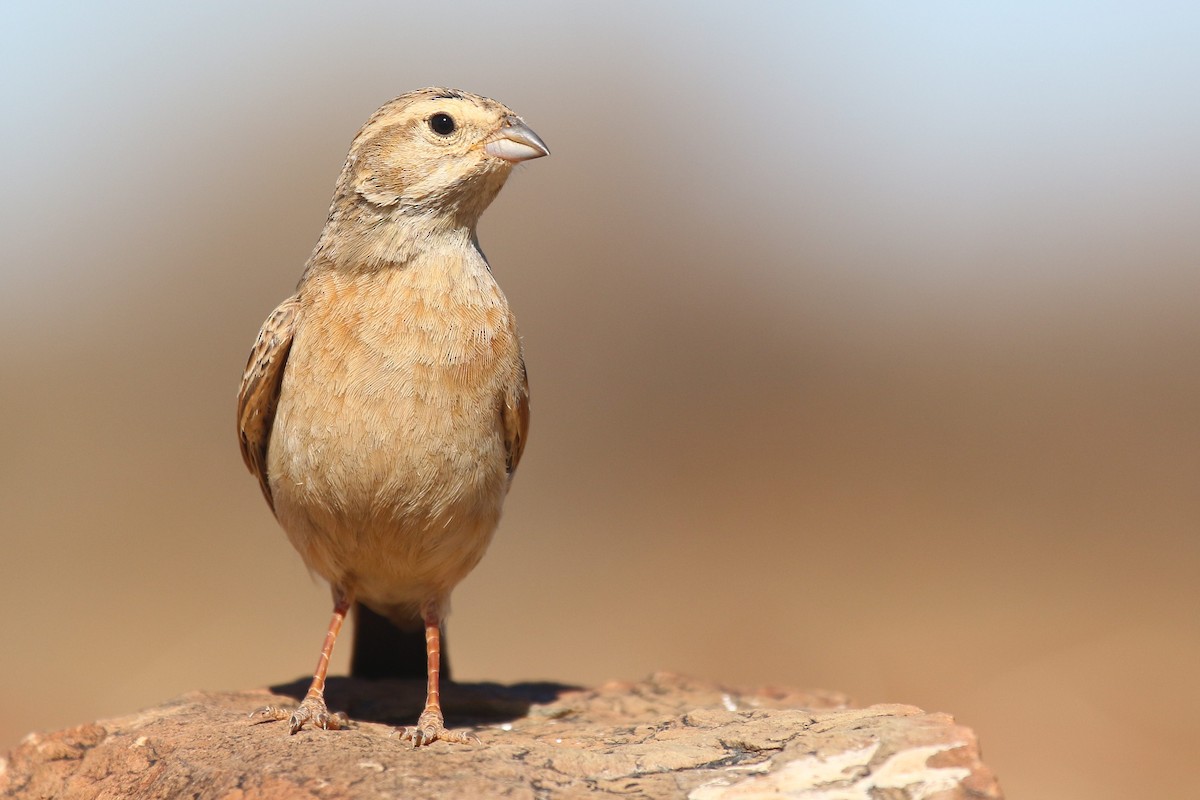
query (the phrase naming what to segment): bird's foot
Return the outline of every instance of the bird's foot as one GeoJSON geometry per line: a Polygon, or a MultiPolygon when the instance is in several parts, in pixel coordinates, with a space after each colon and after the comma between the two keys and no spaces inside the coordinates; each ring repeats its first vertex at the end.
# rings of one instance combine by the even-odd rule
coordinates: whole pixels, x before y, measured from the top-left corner
{"type": "Polygon", "coordinates": [[[407,727],[397,731],[402,739],[411,741],[414,748],[430,744],[435,741],[444,741],[450,743],[468,744],[472,743],[481,744],[480,740],[474,735],[466,731],[445,729],[442,713],[436,710],[426,710],[421,714],[416,725],[407,727]]]}
{"type": "Polygon", "coordinates": [[[284,720],[288,720],[290,733],[295,734],[305,726],[327,730],[341,730],[349,727],[349,718],[343,712],[329,713],[323,698],[316,696],[307,696],[293,712],[278,706],[268,705],[250,714],[253,724],[284,720]]]}

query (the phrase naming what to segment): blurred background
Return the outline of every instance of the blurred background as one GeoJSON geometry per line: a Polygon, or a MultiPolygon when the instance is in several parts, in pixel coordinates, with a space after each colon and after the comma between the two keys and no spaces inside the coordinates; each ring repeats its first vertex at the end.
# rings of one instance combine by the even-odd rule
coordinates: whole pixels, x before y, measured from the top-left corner
{"type": "Polygon", "coordinates": [[[129,712],[196,688],[245,688],[296,679],[312,668],[328,616],[328,590],[307,577],[239,459],[233,405],[246,355],[262,320],[292,289],[321,226],[351,136],[379,104],[412,87],[449,84],[498,98],[522,114],[554,153],[517,171],[481,225],[480,238],[522,324],[533,391],[532,438],[490,555],[456,593],[449,640],[460,680],[597,682],[669,669],[736,684],[840,689],[861,702],[902,702],[951,713],[975,731],[1011,798],[1173,797],[1200,738],[1200,86],[1200,9],[1183,3],[1042,3],[600,4],[510,3],[2,4],[0,9],[2,260],[0,264],[0,599],[7,614],[0,664],[0,749],[27,733],[129,712]]]}

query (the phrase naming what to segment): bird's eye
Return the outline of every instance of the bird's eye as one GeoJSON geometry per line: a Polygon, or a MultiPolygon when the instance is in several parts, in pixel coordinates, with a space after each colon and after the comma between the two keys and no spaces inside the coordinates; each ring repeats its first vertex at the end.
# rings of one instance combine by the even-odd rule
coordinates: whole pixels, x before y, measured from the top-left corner
{"type": "Polygon", "coordinates": [[[447,136],[454,132],[456,128],[456,122],[450,115],[443,112],[439,112],[431,116],[428,121],[429,127],[437,134],[443,136],[447,136]]]}

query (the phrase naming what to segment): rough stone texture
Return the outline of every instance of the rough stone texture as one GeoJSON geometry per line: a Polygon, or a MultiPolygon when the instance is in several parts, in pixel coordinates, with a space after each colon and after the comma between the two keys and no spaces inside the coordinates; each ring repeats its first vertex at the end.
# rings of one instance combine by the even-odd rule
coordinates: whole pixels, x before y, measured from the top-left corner
{"type": "Polygon", "coordinates": [[[331,708],[346,710],[358,722],[348,731],[305,731],[290,737],[282,723],[251,724],[247,715],[267,703],[289,703],[303,694],[305,681],[268,690],[226,693],[196,692],[138,714],[87,724],[50,734],[31,734],[0,763],[0,796],[20,798],[218,798],[222,800],[274,800],[278,798],[575,798],[604,796],[706,800],[801,798],[805,800],[942,800],[1002,797],[996,780],[980,760],[975,735],[946,715],[897,704],[852,709],[840,695],[777,690],[739,691],[663,673],[639,683],[610,683],[589,691],[551,684],[453,685],[445,690],[448,724],[473,726],[483,743],[470,745],[436,744],[416,751],[392,733],[392,725],[414,721],[423,699],[423,684],[332,680],[327,693],[331,708]]]}

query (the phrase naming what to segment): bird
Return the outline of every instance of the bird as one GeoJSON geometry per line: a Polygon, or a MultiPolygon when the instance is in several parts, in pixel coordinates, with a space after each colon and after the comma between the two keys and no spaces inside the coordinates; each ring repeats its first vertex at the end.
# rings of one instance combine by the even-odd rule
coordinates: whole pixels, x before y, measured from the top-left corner
{"type": "Polygon", "coordinates": [[[416,747],[438,741],[469,742],[475,737],[445,728],[440,696],[442,627],[452,590],[479,562],[488,547],[526,443],[529,421],[529,390],[522,343],[513,313],[478,243],[477,223],[518,163],[550,154],[542,139],[513,111],[495,100],[460,90],[432,87],[406,93],[382,105],[355,135],[336,184],[327,220],[293,293],[268,316],[253,345],[238,392],[237,423],[241,454],[284,532],[311,572],[329,582],[333,612],[308,692],[294,711],[270,706],[258,712],[259,721],[287,719],[292,735],[305,728],[338,729],[350,724],[344,713],[330,713],[323,695],[329,662],[340,629],[351,608],[364,608],[363,617],[424,634],[426,701],[416,724],[399,732],[416,747]]]}

